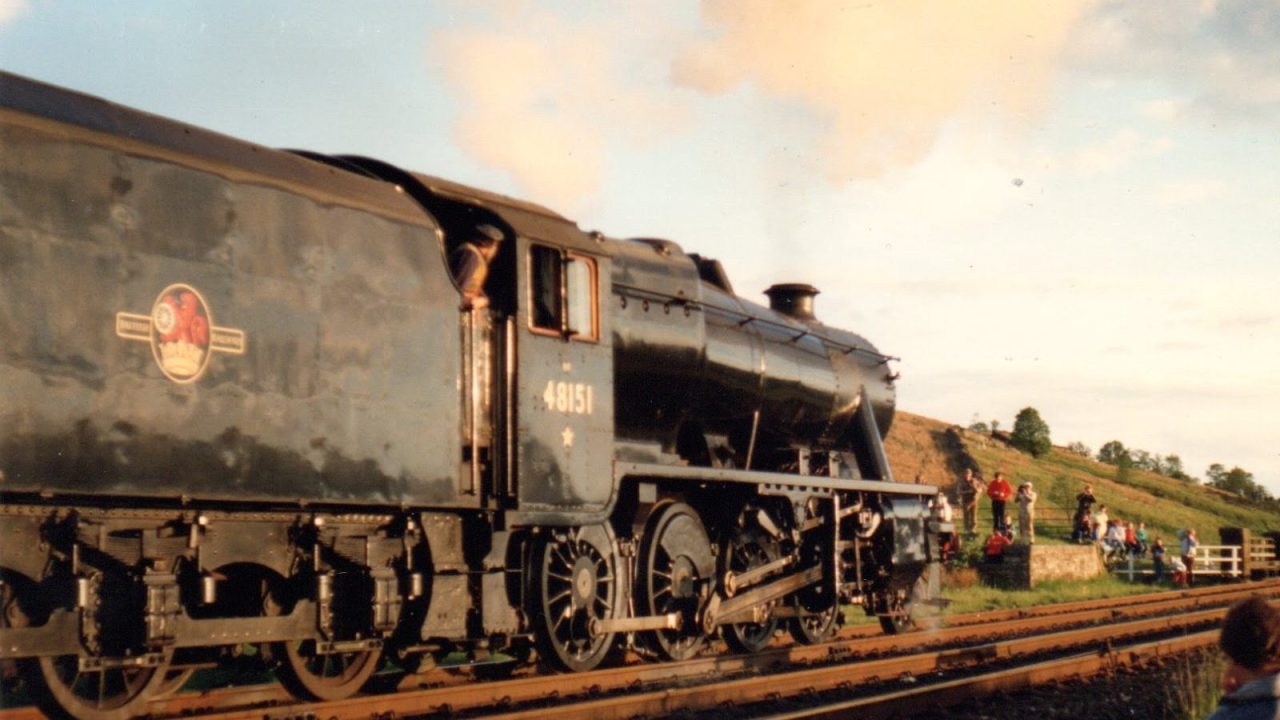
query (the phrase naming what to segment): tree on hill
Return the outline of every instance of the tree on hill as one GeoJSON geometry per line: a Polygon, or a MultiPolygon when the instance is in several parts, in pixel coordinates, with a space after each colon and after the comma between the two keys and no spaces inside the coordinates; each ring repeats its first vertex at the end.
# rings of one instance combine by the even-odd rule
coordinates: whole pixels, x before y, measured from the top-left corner
{"type": "Polygon", "coordinates": [[[1140,469],[1150,471],[1152,470],[1152,455],[1148,451],[1136,448],[1130,449],[1129,454],[1134,466],[1140,469]]]}
{"type": "Polygon", "coordinates": [[[1132,459],[1124,445],[1119,440],[1113,440],[1104,444],[1100,449],[1097,456],[1098,461],[1106,464],[1115,465],[1120,465],[1122,457],[1126,461],[1131,461],[1132,459]]]}
{"type": "Polygon", "coordinates": [[[976,433],[986,434],[990,432],[990,428],[987,423],[980,420],[978,414],[975,412],[966,430],[976,433]]]}
{"type": "Polygon", "coordinates": [[[1216,487],[1218,483],[1224,480],[1227,471],[1221,463],[1213,463],[1205,470],[1205,476],[1209,485],[1216,487]]]}
{"type": "Polygon", "coordinates": [[[1073,441],[1067,446],[1067,450],[1082,457],[1088,458],[1092,457],[1092,450],[1086,445],[1079,441],[1073,441]]]}
{"type": "Polygon", "coordinates": [[[1165,457],[1164,468],[1164,474],[1168,477],[1188,482],[1194,482],[1194,478],[1186,474],[1180,456],[1175,454],[1171,454],[1165,457]]]}
{"type": "Polygon", "coordinates": [[[1118,483],[1125,484],[1130,482],[1134,465],[1133,461],[1128,452],[1120,454],[1115,464],[1117,468],[1115,478],[1118,483]]]}
{"type": "Polygon", "coordinates": [[[1206,470],[1206,475],[1209,479],[1208,485],[1255,502],[1267,501],[1272,499],[1268,491],[1254,480],[1253,474],[1237,466],[1228,471],[1219,463],[1214,463],[1206,470]]]}
{"type": "Polygon", "coordinates": [[[1048,453],[1052,447],[1049,427],[1040,416],[1037,410],[1031,407],[1026,407],[1020,411],[1016,417],[1010,439],[1011,445],[1038,458],[1048,453]]]}

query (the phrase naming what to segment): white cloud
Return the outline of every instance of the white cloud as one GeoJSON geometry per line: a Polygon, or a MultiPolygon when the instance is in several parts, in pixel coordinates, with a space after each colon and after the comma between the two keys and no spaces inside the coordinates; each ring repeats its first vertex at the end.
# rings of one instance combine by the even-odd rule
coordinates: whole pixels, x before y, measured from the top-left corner
{"type": "Polygon", "coordinates": [[[29,11],[30,7],[28,0],[0,0],[0,26],[17,19],[25,14],[29,11]]]}
{"type": "Polygon", "coordinates": [[[975,139],[1031,126],[1050,105],[1059,54],[1078,19],[1095,0],[1075,0],[1047,5],[1008,0],[979,0],[961,5],[923,2],[865,3],[801,0],[781,4],[767,0],[704,0],[701,28],[680,24],[652,9],[604,12],[578,8],[570,12],[522,2],[459,6],[458,21],[431,38],[430,63],[442,69],[460,102],[457,123],[460,144],[481,161],[509,172],[523,191],[564,206],[591,194],[602,180],[605,153],[619,145],[630,147],[684,131],[697,96],[681,91],[685,87],[712,97],[740,87],[755,99],[757,110],[745,119],[764,128],[790,112],[789,136],[755,149],[759,156],[776,158],[770,171],[788,179],[761,182],[781,186],[823,175],[836,182],[872,177],[917,163],[928,155],[944,132],[954,132],[956,116],[978,117],[967,125],[975,139]]]}
{"type": "Polygon", "coordinates": [[[457,138],[463,148],[484,163],[508,171],[524,194],[567,210],[598,190],[603,177],[606,148],[611,143],[646,143],[685,124],[686,111],[677,98],[653,90],[653,73],[645,73],[633,42],[643,43],[644,32],[629,32],[628,16],[576,18],[541,10],[529,3],[501,4],[481,22],[436,33],[432,39],[429,61],[441,68],[458,99],[457,138]]]}
{"type": "Polygon", "coordinates": [[[1178,206],[1202,202],[1223,197],[1226,191],[1226,187],[1223,181],[1217,179],[1205,181],[1188,181],[1164,183],[1155,188],[1155,200],[1162,205],[1169,206],[1178,206]]]}
{"type": "Polygon", "coordinates": [[[1104,140],[1076,149],[1072,161],[1072,167],[1078,175],[1086,177],[1115,173],[1126,168],[1137,159],[1165,154],[1173,145],[1172,139],[1165,137],[1147,138],[1131,128],[1123,128],[1104,140]]]}
{"type": "Polygon", "coordinates": [[[1267,0],[1223,0],[1214,3],[1201,0],[1167,0],[1156,3],[1107,3],[1100,6],[1073,41],[1071,55],[1081,67],[1107,77],[1132,77],[1148,83],[1165,82],[1183,89],[1184,97],[1179,108],[1213,122],[1249,121],[1275,123],[1280,107],[1280,40],[1280,4],[1267,0]]]}
{"type": "Polygon", "coordinates": [[[1184,98],[1166,98],[1145,103],[1140,109],[1142,115],[1151,119],[1163,122],[1171,122],[1184,114],[1188,103],[1184,98]]]}
{"type": "Polygon", "coordinates": [[[820,142],[829,177],[836,180],[871,177],[921,160],[933,146],[944,123],[957,114],[976,111],[1015,128],[1038,118],[1051,96],[1057,57],[1075,24],[1092,2],[1031,3],[990,0],[955,3],[902,2],[878,3],[796,0],[782,4],[765,0],[703,0],[703,18],[714,34],[689,46],[672,66],[677,83],[713,95],[742,84],[750,86],[765,99],[796,102],[815,113],[827,129],[820,142]]]}

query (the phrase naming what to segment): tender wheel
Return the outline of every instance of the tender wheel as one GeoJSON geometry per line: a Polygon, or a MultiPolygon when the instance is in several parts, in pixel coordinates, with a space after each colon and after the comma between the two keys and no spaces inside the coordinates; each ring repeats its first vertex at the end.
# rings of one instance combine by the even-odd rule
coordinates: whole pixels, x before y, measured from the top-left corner
{"type": "Polygon", "coordinates": [[[654,631],[646,635],[656,651],[668,659],[681,660],[692,657],[702,647],[705,637],[698,621],[698,612],[709,595],[709,585],[715,570],[715,561],[705,527],[692,507],[682,503],[673,503],[655,510],[649,521],[641,549],[637,576],[639,607],[644,615],[661,615],[676,613],[682,616],[682,629],[654,631]]]}
{"type": "Polygon", "coordinates": [[[80,658],[74,655],[52,656],[28,661],[27,678],[44,710],[51,715],[82,720],[125,720],[145,713],[146,704],[164,677],[164,667],[126,667],[95,670],[80,670],[80,658]]]}
{"type": "MultiPolygon", "coordinates": [[[[20,661],[20,669],[29,691],[40,706],[49,716],[84,720],[124,720],[146,713],[146,702],[153,696],[155,688],[163,678],[172,653],[166,654],[159,666],[113,666],[113,662],[125,657],[129,642],[119,628],[129,625],[117,614],[126,612],[133,607],[127,604],[107,608],[100,639],[105,651],[100,656],[85,656],[84,660],[94,663],[83,669],[79,655],[48,656],[20,661]]],[[[35,623],[33,617],[46,617],[50,595],[59,596],[59,592],[43,585],[16,582],[17,578],[6,574],[0,603],[3,607],[3,623],[12,628],[35,623]]],[[[133,589],[127,578],[112,578],[108,591],[126,593],[133,589]]]]}
{"type": "MultiPolygon", "coordinates": [[[[724,538],[720,560],[722,578],[727,572],[741,573],[776,560],[779,555],[778,543],[758,528],[747,528],[735,526],[724,538]]],[[[752,653],[762,650],[771,642],[778,625],[776,618],[768,617],[763,623],[744,623],[722,626],[721,630],[723,638],[730,648],[737,652],[752,653]]]]}
{"type": "MultiPolygon", "coordinates": [[[[269,652],[271,658],[278,661],[277,673],[281,682],[295,696],[325,701],[338,700],[354,695],[378,668],[382,654],[380,649],[322,652],[315,639],[274,643],[269,652]]],[[[336,634],[339,639],[357,637],[358,626],[349,624],[349,619],[361,617],[368,594],[362,591],[366,577],[359,573],[340,573],[334,584],[336,634]]],[[[269,616],[287,613],[292,605],[292,597],[280,583],[265,578],[259,586],[259,600],[264,614],[269,616]]]]}
{"type": "Polygon", "coordinates": [[[381,651],[366,650],[346,652],[318,653],[315,641],[307,641],[283,643],[282,662],[279,671],[281,681],[295,694],[326,701],[342,699],[351,696],[361,688],[378,667],[381,651]]]}
{"type": "MultiPolygon", "coordinates": [[[[18,575],[0,569],[0,629],[30,627],[31,619],[28,611],[19,600],[20,594],[18,587],[30,588],[32,583],[18,575]]],[[[0,661],[0,673],[4,682],[0,687],[0,693],[10,693],[19,683],[18,663],[12,660],[0,661]]],[[[31,597],[28,591],[26,597],[31,597]]]]}
{"type": "Polygon", "coordinates": [[[612,536],[603,525],[549,532],[535,543],[532,599],[534,628],[540,657],[552,668],[577,672],[590,670],[603,663],[615,646],[615,633],[592,634],[592,620],[613,618],[620,604],[616,554],[612,536]]]}
{"type": "Polygon", "coordinates": [[[152,689],[152,698],[158,698],[168,696],[180,690],[195,673],[195,668],[176,668],[174,669],[164,669],[161,677],[152,689]]]}

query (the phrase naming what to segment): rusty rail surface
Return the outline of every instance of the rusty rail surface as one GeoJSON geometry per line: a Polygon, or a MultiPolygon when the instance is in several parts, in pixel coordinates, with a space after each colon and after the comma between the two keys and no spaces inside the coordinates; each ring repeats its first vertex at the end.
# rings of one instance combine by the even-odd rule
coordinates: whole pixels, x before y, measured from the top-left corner
{"type": "MultiPolygon", "coordinates": [[[[395,694],[365,695],[338,702],[308,703],[292,700],[278,686],[249,686],[183,694],[151,704],[151,717],[204,717],[254,719],[322,717],[329,718],[407,717],[462,712],[489,717],[565,717],[622,718],[774,699],[900,678],[969,671],[978,666],[1084,645],[1112,642],[1122,637],[1167,633],[1216,622],[1231,601],[1252,594],[1280,595],[1280,582],[1265,582],[953,616],[957,626],[891,636],[865,636],[866,630],[857,626],[824,645],[777,647],[752,655],[715,656],[668,664],[636,664],[576,675],[536,676],[497,682],[474,682],[468,673],[435,671],[429,675],[404,677],[395,694]],[[513,710],[531,704],[534,710],[513,710]],[[933,650],[903,655],[926,647],[933,650]]],[[[41,717],[33,708],[2,710],[0,715],[17,720],[41,717]]]]}
{"type": "MultiPolygon", "coordinates": [[[[1116,655],[1116,645],[1125,637],[1142,637],[1212,624],[1226,612],[1221,608],[1181,617],[1154,618],[1011,640],[1004,640],[948,651],[935,651],[884,659],[845,663],[778,674],[745,678],[694,687],[668,688],[616,697],[484,716],[492,720],[575,720],[579,719],[620,720],[636,716],[664,716],[677,711],[743,709],[750,704],[840,690],[880,682],[920,684],[928,676],[953,673],[1048,652],[1062,652],[1100,644],[1103,649],[1072,655],[1076,658],[1116,655]]],[[[951,697],[963,699],[988,692],[988,673],[947,683],[951,697]]],[[[882,700],[874,696],[858,701],[861,708],[884,702],[889,707],[897,700],[882,700]]],[[[1197,634],[1204,638],[1195,645],[1211,644],[1217,636],[1213,630],[1197,634]]],[[[1020,668],[1005,671],[1019,677],[1020,668]]]]}
{"type": "Polygon", "coordinates": [[[848,718],[868,719],[910,717],[919,713],[952,705],[999,692],[1014,692],[1058,680],[1086,677],[1114,669],[1141,665],[1160,659],[1211,646],[1216,642],[1218,634],[1215,629],[1184,636],[1076,655],[934,684],[928,686],[822,705],[797,711],[757,716],[762,720],[810,720],[848,718]]]}

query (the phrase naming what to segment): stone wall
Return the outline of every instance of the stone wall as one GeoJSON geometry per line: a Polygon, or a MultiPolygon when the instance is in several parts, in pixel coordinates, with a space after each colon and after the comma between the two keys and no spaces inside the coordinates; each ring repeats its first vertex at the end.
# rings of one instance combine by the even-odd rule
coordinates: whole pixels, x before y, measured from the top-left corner
{"type": "Polygon", "coordinates": [[[1003,562],[993,564],[983,563],[979,568],[979,576],[983,583],[991,586],[1012,589],[1028,589],[1048,580],[1079,580],[1092,578],[1105,571],[1098,549],[1093,545],[1047,545],[1039,544],[1030,546],[1015,545],[1006,549],[1003,562]]]}

